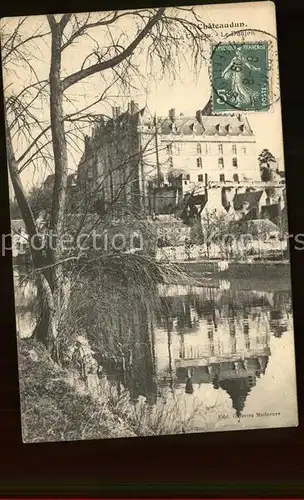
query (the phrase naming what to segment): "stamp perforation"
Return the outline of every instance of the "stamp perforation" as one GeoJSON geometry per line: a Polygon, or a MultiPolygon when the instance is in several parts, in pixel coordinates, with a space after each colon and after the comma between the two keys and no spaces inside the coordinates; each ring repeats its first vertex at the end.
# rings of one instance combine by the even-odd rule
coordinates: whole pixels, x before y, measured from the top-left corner
{"type": "Polygon", "coordinates": [[[210,62],[209,71],[209,79],[211,91],[211,105],[212,113],[216,115],[233,115],[238,113],[255,114],[258,112],[272,112],[272,104],[279,99],[279,94],[277,97],[275,89],[279,89],[278,68],[278,64],[277,57],[275,57],[275,51],[276,45],[271,39],[267,39],[263,36],[258,39],[250,40],[245,37],[241,40],[232,34],[232,39],[227,38],[216,43],[211,43],[209,47],[209,58],[210,62]],[[234,51],[238,47],[246,45],[251,46],[255,45],[259,47],[263,45],[267,47],[267,60],[265,66],[265,71],[267,71],[267,83],[268,105],[261,109],[251,109],[234,106],[236,107],[231,106],[227,109],[219,109],[214,102],[215,96],[213,78],[213,70],[212,61],[216,48],[221,45],[229,45],[234,47],[234,51]]]}

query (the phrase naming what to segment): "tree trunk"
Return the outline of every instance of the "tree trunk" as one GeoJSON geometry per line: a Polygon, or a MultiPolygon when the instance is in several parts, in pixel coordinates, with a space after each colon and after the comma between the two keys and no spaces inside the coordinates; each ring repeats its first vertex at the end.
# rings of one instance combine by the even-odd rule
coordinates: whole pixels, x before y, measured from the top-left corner
{"type": "Polygon", "coordinates": [[[16,161],[12,145],[10,130],[6,120],[6,140],[8,167],[18,205],[25,225],[29,240],[29,245],[37,287],[37,295],[40,302],[40,308],[38,321],[33,336],[41,341],[47,348],[50,352],[53,351],[54,341],[56,337],[55,318],[53,301],[51,288],[47,278],[42,270],[38,270],[44,267],[45,260],[42,248],[41,234],[39,234],[35,220],[32,211],[25,194],[19,174],[17,161],[16,161]]]}
{"type": "Polygon", "coordinates": [[[64,300],[63,284],[64,278],[62,265],[58,264],[62,258],[61,245],[60,241],[62,236],[67,190],[67,183],[68,161],[63,112],[63,92],[60,78],[61,62],[62,26],[54,20],[54,16],[51,16],[50,23],[52,38],[50,76],[50,114],[52,142],[54,157],[55,170],[52,205],[51,220],[52,248],[49,252],[49,258],[50,262],[53,266],[51,276],[51,286],[53,294],[54,304],[56,310],[59,314],[64,300]]]}

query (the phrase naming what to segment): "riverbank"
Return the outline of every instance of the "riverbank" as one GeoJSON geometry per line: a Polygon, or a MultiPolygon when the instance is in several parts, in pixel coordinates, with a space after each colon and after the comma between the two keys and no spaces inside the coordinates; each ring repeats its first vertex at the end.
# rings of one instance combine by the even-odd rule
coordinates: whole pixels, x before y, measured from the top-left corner
{"type": "Polygon", "coordinates": [[[290,279],[290,264],[288,260],[280,261],[255,261],[251,262],[245,261],[232,261],[206,260],[194,260],[192,261],[183,261],[179,263],[179,265],[183,271],[191,276],[196,278],[200,276],[212,275],[214,278],[218,277],[224,279],[243,278],[247,279],[256,278],[266,279],[281,278],[290,279]]]}
{"type": "Polygon", "coordinates": [[[51,360],[46,350],[38,343],[30,339],[19,340],[19,360],[20,398],[22,417],[22,438],[24,443],[100,439],[136,436],[136,434],[120,417],[112,412],[107,400],[94,401],[90,394],[75,389],[69,382],[70,374],[61,368],[51,360]]]}
{"type": "Polygon", "coordinates": [[[20,402],[22,417],[22,441],[28,443],[122,438],[140,436],[146,436],[183,433],[192,431],[192,420],[203,412],[203,405],[199,404],[193,406],[190,413],[186,414],[184,410],[183,399],[178,397],[169,399],[166,404],[150,406],[147,402],[145,397],[140,397],[136,404],[130,403],[130,394],[128,390],[123,388],[118,392],[114,386],[109,383],[106,376],[102,376],[100,383],[100,390],[94,394],[88,388],[85,382],[79,379],[79,374],[62,368],[52,361],[44,347],[31,339],[19,339],[19,358],[20,402]]]}

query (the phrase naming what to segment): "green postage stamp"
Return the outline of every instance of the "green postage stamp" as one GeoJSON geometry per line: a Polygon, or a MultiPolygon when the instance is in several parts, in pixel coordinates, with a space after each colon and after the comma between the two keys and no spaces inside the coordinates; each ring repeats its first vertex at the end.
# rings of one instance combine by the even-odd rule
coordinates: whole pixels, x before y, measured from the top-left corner
{"type": "Polygon", "coordinates": [[[268,48],[268,42],[248,43],[223,43],[213,46],[211,62],[211,70],[213,102],[213,111],[219,113],[227,111],[268,111],[270,102],[269,87],[268,48]]]}

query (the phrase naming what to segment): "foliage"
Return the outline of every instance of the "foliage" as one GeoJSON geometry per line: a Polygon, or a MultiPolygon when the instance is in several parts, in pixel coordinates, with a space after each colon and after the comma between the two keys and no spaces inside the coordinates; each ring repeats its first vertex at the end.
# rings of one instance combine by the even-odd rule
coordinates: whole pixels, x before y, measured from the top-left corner
{"type": "Polygon", "coordinates": [[[259,163],[261,164],[271,162],[275,162],[276,160],[273,154],[267,149],[263,149],[259,156],[259,163]]]}
{"type": "Polygon", "coordinates": [[[46,189],[42,187],[33,187],[29,194],[28,200],[32,210],[34,217],[36,218],[42,213],[46,214],[50,214],[51,210],[52,200],[52,189],[46,189]]]}
{"type": "Polygon", "coordinates": [[[278,173],[278,168],[276,163],[276,159],[272,153],[267,149],[263,149],[258,158],[259,163],[260,167],[261,179],[264,182],[270,182],[274,180],[275,178],[275,174],[278,173]],[[270,164],[276,165],[274,169],[272,165],[270,164]]]}

